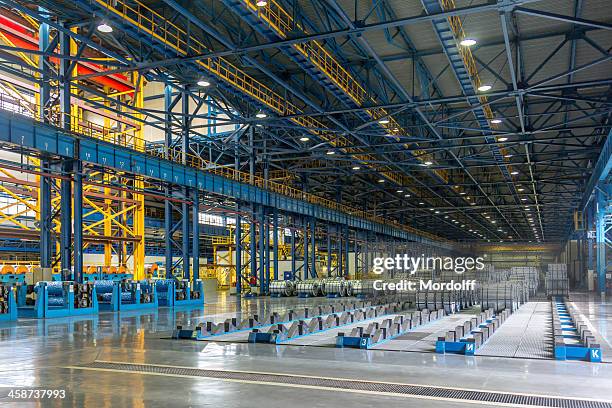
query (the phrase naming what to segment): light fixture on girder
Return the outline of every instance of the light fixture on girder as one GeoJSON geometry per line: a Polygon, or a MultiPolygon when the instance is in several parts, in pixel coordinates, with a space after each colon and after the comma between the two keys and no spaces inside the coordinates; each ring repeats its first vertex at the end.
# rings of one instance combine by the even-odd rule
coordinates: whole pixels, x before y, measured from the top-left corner
{"type": "Polygon", "coordinates": [[[471,38],[464,38],[464,39],[460,41],[460,45],[468,47],[475,45],[477,42],[475,39],[471,38]]]}
{"type": "Polygon", "coordinates": [[[104,21],[103,21],[97,26],[97,30],[103,33],[111,33],[113,30],[113,28],[108,24],[104,21]]]}
{"type": "Polygon", "coordinates": [[[478,87],[478,91],[483,92],[489,91],[492,87],[491,85],[486,84],[478,87]]]}
{"type": "Polygon", "coordinates": [[[303,142],[306,142],[310,140],[310,138],[308,137],[301,137],[299,140],[303,142]]]}
{"type": "Polygon", "coordinates": [[[267,117],[268,116],[264,111],[260,110],[257,114],[256,112],[256,118],[258,118],[262,119],[267,117]]]}
{"type": "Polygon", "coordinates": [[[210,81],[204,78],[201,79],[197,81],[197,85],[203,87],[209,87],[211,85],[210,81]]]}
{"type": "Polygon", "coordinates": [[[379,122],[381,124],[386,124],[390,123],[390,120],[387,118],[382,118],[384,119],[380,119],[379,122]]]}
{"type": "Polygon", "coordinates": [[[258,8],[259,7],[264,7],[268,4],[267,0],[257,0],[256,4],[258,8]]]}

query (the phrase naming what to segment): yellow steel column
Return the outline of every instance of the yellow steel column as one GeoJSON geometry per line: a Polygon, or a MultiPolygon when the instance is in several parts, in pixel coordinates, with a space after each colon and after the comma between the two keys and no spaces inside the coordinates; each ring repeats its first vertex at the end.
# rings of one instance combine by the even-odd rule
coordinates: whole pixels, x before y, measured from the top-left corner
{"type": "MultiPolygon", "coordinates": [[[[144,194],[134,194],[133,198],[137,203],[133,212],[133,227],[135,236],[140,238],[138,241],[134,241],[133,246],[134,279],[145,279],[145,274],[144,265],[145,261],[144,214],[144,194]]],[[[137,73],[133,73],[133,82],[135,86],[135,91],[133,99],[134,107],[141,110],[144,106],[144,77],[137,73]]],[[[135,131],[134,140],[134,147],[140,151],[145,151],[144,128],[142,122],[138,121],[138,127],[135,131]]],[[[144,183],[141,177],[137,176],[134,182],[134,189],[137,191],[142,191],[144,187],[144,183]]],[[[140,112],[135,112],[136,120],[145,118],[140,112]]]]}
{"type": "MultiPolygon", "coordinates": [[[[110,268],[112,261],[112,254],[113,250],[111,241],[105,241],[104,246],[104,268],[110,268]]],[[[105,216],[103,226],[104,236],[108,237],[112,237],[112,221],[111,217],[105,216]]],[[[104,210],[110,214],[111,212],[112,200],[109,198],[104,199],[104,210]]],[[[103,176],[104,185],[107,186],[111,184],[111,175],[105,173],[103,176]]],[[[106,115],[104,118],[104,129],[111,129],[111,121],[106,115]]],[[[111,193],[111,189],[108,187],[104,187],[104,194],[106,197],[110,197],[111,193]]],[[[110,99],[105,97],[104,102],[105,107],[110,107],[110,99]]],[[[111,91],[109,87],[104,87],[104,92],[108,95],[111,91]]]]}

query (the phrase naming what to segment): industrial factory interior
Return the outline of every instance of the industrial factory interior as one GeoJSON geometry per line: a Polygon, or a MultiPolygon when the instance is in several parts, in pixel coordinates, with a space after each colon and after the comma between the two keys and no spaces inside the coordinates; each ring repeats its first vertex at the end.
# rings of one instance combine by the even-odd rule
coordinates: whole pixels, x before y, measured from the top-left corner
{"type": "Polygon", "coordinates": [[[0,0],[0,407],[219,407],[223,408],[506,407],[612,408],[612,0],[0,0]]]}

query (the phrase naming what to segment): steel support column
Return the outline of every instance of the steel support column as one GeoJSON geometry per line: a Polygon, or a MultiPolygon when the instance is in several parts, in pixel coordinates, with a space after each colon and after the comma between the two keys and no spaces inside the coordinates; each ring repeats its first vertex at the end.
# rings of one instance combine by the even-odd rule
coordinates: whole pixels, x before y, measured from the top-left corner
{"type": "Polygon", "coordinates": [[[600,185],[600,187],[597,191],[597,221],[596,228],[597,250],[597,291],[604,297],[606,290],[606,275],[608,267],[607,256],[607,250],[608,240],[606,237],[607,232],[612,226],[612,222],[610,222],[610,218],[612,215],[612,210],[609,206],[610,202],[607,196],[608,190],[605,185],[600,185]]]}
{"type": "Polygon", "coordinates": [[[308,252],[309,247],[308,242],[309,237],[308,232],[308,222],[306,217],[302,217],[303,237],[303,250],[304,254],[303,265],[303,274],[304,280],[309,279],[309,275],[308,260],[309,259],[308,252]]]}
{"type": "Polygon", "coordinates": [[[265,293],[265,276],[266,270],[265,237],[265,209],[262,205],[260,208],[259,229],[259,294],[262,295],[265,293]]]}
{"type": "Polygon", "coordinates": [[[311,271],[310,276],[315,279],[318,277],[316,269],[316,263],[317,265],[316,258],[316,221],[313,216],[310,221],[311,228],[310,229],[311,235],[311,239],[310,243],[311,247],[310,253],[311,259],[311,271]]]}
{"type": "Polygon", "coordinates": [[[345,264],[345,271],[344,275],[348,280],[349,274],[349,245],[349,229],[347,224],[344,228],[345,234],[344,232],[345,238],[345,259],[346,257],[345,264]]]}
{"type": "Polygon", "coordinates": [[[273,236],[274,258],[274,262],[273,266],[274,272],[274,280],[279,280],[279,243],[278,214],[278,210],[274,207],[273,214],[273,236]]]}
{"type": "Polygon", "coordinates": [[[295,233],[296,235],[296,230],[295,226],[292,226],[291,230],[290,228],[291,234],[291,280],[295,280],[296,276],[296,238],[295,233]]]}
{"type": "Polygon", "coordinates": [[[251,274],[251,279],[257,279],[257,249],[256,230],[257,226],[256,221],[257,213],[255,204],[252,204],[251,218],[250,233],[250,252],[251,274]]]}
{"type": "MultiPolygon", "coordinates": [[[[40,264],[41,268],[50,268],[51,266],[52,251],[51,232],[52,227],[51,188],[51,181],[49,177],[42,175],[39,178],[39,208],[40,216],[39,220],[40,228],[40,264]]],[[[41,172],[44,174],[49,171],[50,164],[48,160],[41,160],[41,172]]]]}
{"type": "Polygon", "coordinates": [[[82,164],[77,160],[74,164],[74,188],[73,197],[74,201],[73,205],[74,211],[73,223],[74,235],[74,270],[73,277],[76,282],[82,283],[83,279],[83,213],[82,215],[83,202],[82,164]]]}
{"type": "Polygon", "coordinates": [[[184,187],[184,196],[185,202],[182,203],[182,219],[181,223],[182,231],[182,244],[181,248],[183,264],[182,263],[183,273],[183,278],[188,279],[190,275],[190,245],[189,238],[190,230],[189,209],[190,205],[186,201],[188,198],[188,189],[184,187]]]}
{"type": "MultiPolygon", "coordinates": [[[[60,183],[61,192],[60,211],[61,215],[60,234],[60,256],[62,272],[62,278],[65,280],[69,280],[73,278],[66,276],[71,273],[72,267],[72,185],[72,181],[68,178],[66,179],[62,179],[60,183]]],[[[73,166],[72,162],[68,161],[62,162],[62,172],[64,176],[69,176],[72,170],[73,166]]]]}
{"type": "MultiPolygon", "coordinates": [[[[235,258],[236,278],[236,296],[238,301],[240,301],[241,292],[242,284],[241,279],[242,281],[242,237],[241,218],[239,214],[236,217],[235,242],[235,258]]],[[[231,285],[231,278],[230,283],[231,285]]]]}
{"type": "Polygon", "coordinates": [[[264,245],[265,263],[264,288],[266,289],[266,293],[269,286],[270,276],[270,269],[271,265],[270,258],[271,251],[270,246],[270,226],[268,218],[268,213],[267,209],[263,216],[264,224],[264,245]]]}
{"type": "Polygon", "coordinates": [[[194,283],[199,277],[199,258],[200,244],[199,235],[200,231],[199,214],[199,192],[197,188],[194,188],[192,193],[193,195],[192,220],[192,274],[191,279],[194,283]]]}
{"type": "Polygon", "coordinates": [[[331,272],[332,264],[332,258],[331,241],[330,226],[328,223],[326,231],[326,240],[327,262],[327,276],[330,277],[332,276],[331,272]]]}

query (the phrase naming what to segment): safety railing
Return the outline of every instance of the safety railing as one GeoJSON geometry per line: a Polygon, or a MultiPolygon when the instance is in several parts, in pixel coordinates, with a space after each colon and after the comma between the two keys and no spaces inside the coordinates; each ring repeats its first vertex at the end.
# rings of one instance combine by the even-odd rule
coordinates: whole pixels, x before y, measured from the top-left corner
{"type": "MultiPolygon", "coordinates": [[[[312,41],[292,45],[297,50],[322,72],[326,75],[356,103],[361,106],[367,103],[372,103],[376,102],[351,74],[334,57],[319,41],[312,41]]],[[[307,35],[307,30],[294,21],[293,17],[276,1],[272,0],[264,7],[258,7],[255,0],[243,0],[248,8],[257,12],[258,16],[277,32],[280,37],[285,38],[297,28],[307,35]]],[[[375,120],[385,117],[389,120],[389,124],[380,124],[396,141],[401,141],[397,135],[406,132],[393,117],[389,116],[387,111],[382,108],[366,110],[367,114],[375,120]]],[[[420,150],[415,150],[415,154],[420,162],[433,161],[432,156],[420,150]]],[[[443,181],[448,182],[448,173],[440,169],[433,170],[443,181]]]]}
{"type": "MultiPolygon", "coordinates": [[[[457,47],[461,56],[467,71],[473,81],[475,89],[477,89],[481,86],[481,82],[476,63],[471,51],[468,47],[457,47]]],[[[465,37],[465,33],[463,29],[461,18],[458,16],[449,16],[447,20],[454,34],[455,38],[458,42],[462,41],[465,37]]],[[[483,95],[479,95],[478,98],[483,107],[484,114],[489,120],[495,118],[492,111],[488,104],[488,98],[483,95]]],[[[445,11],[456,9],[455,0],[440,0],[442,6],[445,11]]]]}
{"type": "MultiPolygon", "coordinates": [[[[147,33],[184,55],[202,54],[208,50],[205,46],[174,24],[150,8],[135,0],[93,0],[105,8],[137,26],[139,30],[147,33]]],[[[261,178],[226,167],[210,167],[210,163],[197,156],[188,154],[186,164],[236,181],[246,183],[284,195],[364,218],[370,221],[393,226],[399,229],[439,241],[439,237],[341,204],[307,193],[284,184],[267,181],[261,178]]],[[[35,114],[23,108],[11,98],[7,100],[5,95],[0,95],[0,108],[12,111],[61,128],[64,121],[72,123],[69,128],[71,132],[145,152],[145,142],[131,134],[132,130],[118,131],[66,114],[57,113],[45,118],[39,116],[40,109],[34,109],[35,114]]],[[[254,97],[281,114],[285,115],[301,113],[297,107],[223,58],[200,60],[201,65],[254,97]]],[[[323,123],[311,117],[298,117],[291,120],[347,153],[352,154],[365,165],[378,160],[375,156],[364,153],[358,149],[349,147],[353,144],[345,137],[329,132],[323,123]]],[[[396,172],[383,167],[380,171],[383,176],[401,185],[408,182],[403,176],[401,180],[396,172]]],[[[151,150],[146,153],[165,158],[163,152],[156,150],[151,150]]],[[[169,158],[176,162],[177,153],[172,151],[169,158]]]]}
{"type": "MultiPolygon", "coordinates": [[[[138,29],[147,33],[183,55],[194,55],[203,54],[209,51],[207,47],[188,33],[147,6],[135,0],[130,0],[129,4],[124,0],[95,0],[97,3],[135,25],[138,29]]],[[[261,102],[281,115],[293,115],[301,113],[300,109],[285,98],[247,74],[235,65],[223,58],[197,60],[198,64],[208,71],[216,75],[243,92],[261,102]]],[[[335,147],[343,147],[352,145],[348,139],[329,133],[325,124],[312,117],[300,116],[290,120],[329,143],[335,147]]],[[[288,27],[289,21],[285,14],[282,18],[274,18],[275,23],[284,30],[288,27]]],[[[369,156],[365,163],[375,161],[375,157],[369,156]]],[[[328,54],[325,59],[329,65],[332,57],[328,54]]],[[[392,120],[393,126],[400,126],[392,120]]],[[[383,175],[388,179],[388,175],[383,175]]]]}

